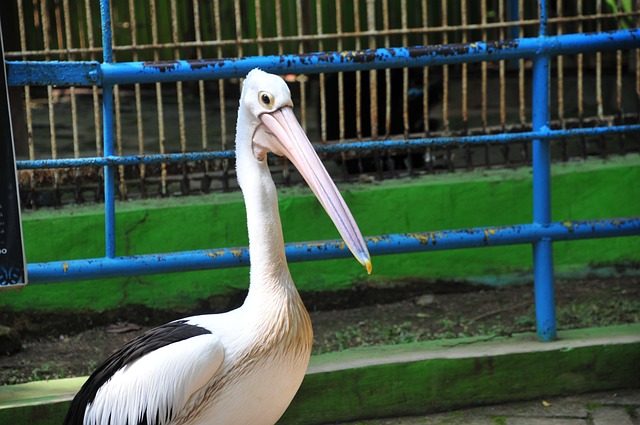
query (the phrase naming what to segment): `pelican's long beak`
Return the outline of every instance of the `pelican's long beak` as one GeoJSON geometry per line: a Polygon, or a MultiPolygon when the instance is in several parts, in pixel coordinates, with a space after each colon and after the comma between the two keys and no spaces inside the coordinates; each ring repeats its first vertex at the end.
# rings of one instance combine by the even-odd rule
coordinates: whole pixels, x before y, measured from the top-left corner
{"type": "Polygon", "coordinates": [[[275,137],[261,138],[260,143],[261,147],[281,156],[286,156],[296,167],[310,187],[334,223],[349,248],[358,261],[371,273],[372,267],[370,256],[362,235],[349,209],[315,151],[311,143],[297,120],[291,107],[284,107],[273,112],[260,115],[261,121],[275,137]]]}

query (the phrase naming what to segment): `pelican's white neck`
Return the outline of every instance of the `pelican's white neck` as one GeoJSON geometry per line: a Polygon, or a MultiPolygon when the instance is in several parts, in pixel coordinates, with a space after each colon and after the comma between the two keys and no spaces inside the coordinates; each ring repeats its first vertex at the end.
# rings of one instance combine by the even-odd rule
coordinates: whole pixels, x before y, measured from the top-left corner
{"type": "Polygon", "coordinates": [[[236,170],[239,185],[242,190],[246,206],[250,257],[251,262],[250,271],[250,293],[264,289],[275,289],[264,287],[292,283],[286,261],[283,236],[278,207],[276,188],[268,167],[266,158],[262,161],[258,160],[253,153],[252,144],[252,137],[260,121],[249,114],[241,105],[239,112],[236,133],[236,170]]]}

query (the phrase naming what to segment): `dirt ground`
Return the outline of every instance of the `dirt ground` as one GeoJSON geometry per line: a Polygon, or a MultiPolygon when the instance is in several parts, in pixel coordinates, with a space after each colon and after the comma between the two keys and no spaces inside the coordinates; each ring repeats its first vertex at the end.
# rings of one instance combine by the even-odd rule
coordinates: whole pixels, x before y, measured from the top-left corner
{"type": "MultiPolygon", "coordinates": [[[[533,305],[533,286],[529,284],[496,288],[476,286],[458,282],[438,282],[407,281],[380,288],[362,288],[325,295],[302,294],[311,315],[315,335],[314,354],[378,344],[395,344],[425,340],[480,335],[504,335],[535,330],[535,315],[533,305]]],[[[20,331],[23,350],[11,355],[0,354],[0,385],[89,374],[99,363],[118,347],[151,327],[184,316],[228,309],[240,303],[245,295],[240,293],[228,299],[212,301],[189,312],[155,311],[140,307],[94,314],[38,314],[20,315],[7,312],[0,313],[0,324],[20,331]]],[[[636,269],[632,276],[562,280],[556,282],[557,320],[560,329],[566,329],[640,322],[640,275],[636,269]]]]}

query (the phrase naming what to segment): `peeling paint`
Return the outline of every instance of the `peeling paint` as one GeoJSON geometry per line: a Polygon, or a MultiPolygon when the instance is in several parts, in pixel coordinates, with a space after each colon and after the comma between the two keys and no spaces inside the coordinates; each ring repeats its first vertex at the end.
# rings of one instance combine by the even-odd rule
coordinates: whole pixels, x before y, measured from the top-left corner
{"type": "Polygon", "coordinates": [[[587,34],[568,34],[486,42],[480,41],[467,44],[456,44],[385,48],[370,50],[339,52],[324,52],[307,54],[215,59],[144,62],[100,63],[96,61],[6,61],[8,84],[12,86],[35,85],[43,86],[50,85],[95,85],[164,82],[242,77],[251,69],[258,67],[270,72],[279,73],[289,72],[306,73],[348,71],[395,67],[418,67],[480,61],[532,58],[542,54],[552,56],[612,50],[626,50],[640,47],[639,39],[640,29],[628,29],[608,32],[587,34]]]}
{"type": "Polygon", "coordinates": [[[574,230],[573,223],[569,221],[565,221],[561,224],[565,227],[566,227],[569,232],[573,232],[574,230]]]}
{"type": "Polygon", "coordinates": [[[142,62],[142,68],[149,68],[154,69],[160,72],[165,72],[174,70],[178,68],[179,62],[177,61],[160,61],[156,62],[142,62]]]}
{"type": "Polygon", "coordinates": [[[241,258],[243,255],[243,250],[241,249],[229,249],[229,252],[236,258],[241,258]]]}

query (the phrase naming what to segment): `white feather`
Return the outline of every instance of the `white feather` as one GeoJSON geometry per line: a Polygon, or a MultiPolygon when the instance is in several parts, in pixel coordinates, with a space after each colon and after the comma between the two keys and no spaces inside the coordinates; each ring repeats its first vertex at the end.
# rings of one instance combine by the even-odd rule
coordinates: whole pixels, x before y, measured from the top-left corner
{"type": "Polygon", "coordinates": [[[182,409],[191,395],[207,383],[223,362],[224,350],[217,337],[210,334],[205,334],[168,345],[152,352],[116,372],[113,377],[100,388],[93,402],[87,406],[85,414],[85,425],[116,424],[137,424],[146,412],[150,423],[155,417],[159,415],[159,424],[167,424],[170,412],[177,413],[182,409]]]}

